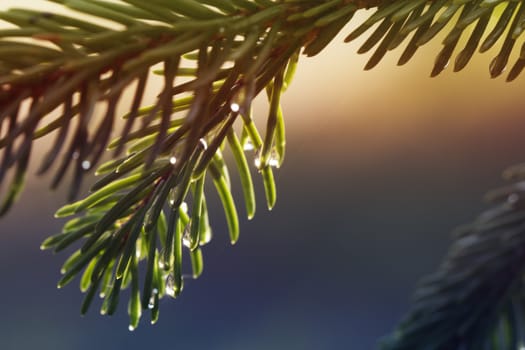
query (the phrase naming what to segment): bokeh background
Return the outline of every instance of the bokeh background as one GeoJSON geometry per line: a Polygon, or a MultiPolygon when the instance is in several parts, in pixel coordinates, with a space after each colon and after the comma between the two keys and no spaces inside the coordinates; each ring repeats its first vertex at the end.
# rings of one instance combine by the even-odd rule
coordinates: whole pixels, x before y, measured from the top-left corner
{"type": "MultiPolygon", "coordinates": [[[[525,160],[525,116],[522,95],[525,75],[509,85],[502,78],[490,80],[487,67],[495,51],[477,57],[465,71],[456,75],[449,70],[437,78],[428,78],[439,44],[424,48],[407,67],[396,67],[398,52],[391,53],[376,70],[362,71],[366,58],[355,53],[360,43],[342,44],[342,35],[318,57],[301,59],[296,79],[283,98],[287,127],[288,149],[284,166],[277,171],[278,202],[271,214],[264,209],[263,191],[257,178],[259,202],[255,220],[241,222],[241,239],[234,248],[229,245],[221,207],[210,207],[215,235],[213,242],[204,250],[205,272],[198,281],[188,281],[179,300],[162,300],[160,322],[152,327],[146,315],[137,331],[129,333],[125,302],[114,317],[99,316],[96,303],[86,317],[78,316],[82,296],[74,282],[61,290],[56,290],[60,266],[67,255],[39,251],[40,241],[61,229],[62,221],[53,219],[54,211],[65,202],[64,191],[49,192],[49,178],[30,177],[23,196],[9,215],[0,221],[0,349],[84,350],[91,349],[131,350],[144,348],[233,350],[240,349],[374,349],[380,337],[390,332],[409,306],[410,296],[418,279],[435,269],[446,251],[452,228],[470,220],[486,206],[481,200],[484,191],[502,184],[500,173],[505,167],[525,160]]],[[[43,2],[27,0],[1,0],[0,9],[16,6],[37,6],[43,2]]],[[[256,117],[264,120],[265,112],[262,106],[256,117]]],[[[234,180],[234,191],[239,194],[239,185],[234,180]]]]}

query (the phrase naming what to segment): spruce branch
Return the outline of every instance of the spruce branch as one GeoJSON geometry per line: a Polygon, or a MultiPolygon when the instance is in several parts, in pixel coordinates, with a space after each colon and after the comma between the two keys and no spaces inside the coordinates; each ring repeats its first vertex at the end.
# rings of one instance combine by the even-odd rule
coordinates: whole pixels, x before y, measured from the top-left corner
{"type": "Polygon", "coordinates": [[[458,228],[455,233],[453,244],[438,271],[421,280],[414,295],[411,310],[392,335],[383,341],[383,349],[433,349],[437,350],[474,349],[520,350],[525,342],[525,286],[524,282],[525,260],[525,166],[519,165],[508,169],[504,176],[517,181],[513,184],[488,193],[487,198],[495,203],[493,207],[482,214],[471,224],[458,228]]]}
{"type": "MultiPolygon", "coordinates": [[[[66,15],[23,9],[11,9],[0,13],[0,19],[10,23],[12,27],[0,31],[0,184],[12,177],[0,208],[0,214],[7,212],[21,191],[35,140],[55,132],[55,140],[37,171],[42,174],[56,167],[52,188],[58,187],[71,167],[73,178],[68,199],[76,198],[84,174],[97,166],[108,148],[113,159],[99,166],[96,173],[102,177],[92,186],[90,195],[58,210],[57,217],[75,216],[66,223],[62,231],[46,240],[41,248],[60,251],[74,244],[83,244],[64,264],[60,288],[81,274],[81,289],[86,295],[81,311],[85,314],[97,292],[103,297],[101,312],[109,315],[116,311],[121,288],[132,287],[128,308],[131,329],[136,328],[143,310],[150,310],[153,323],[158,319],[160,298],[166,295],[176,297],[183,289],[182,249],[191,255],[192,278],[198,278],[203,268],[201,247],[211,240],[211,228],[208,219],[205,185],[207,177],[213,184],[223,205],[232,244],[239,239],[238,213],[230,189],[229,170],[222,156],[226,143],[233,153],[244,196],[246,214],[250,219],[255,213],[254,189],[245,150],[251,146],[255,149],[254,162],[262,176],[268,207],[273,208],[276,198],[272,167],[281,165],[285,154],[284,123],[279,99],[293,77],[300,53],[313,57],[324,49],[361,8],[375,8],[374,12],[345,39],[351,41],[376,27],[358,51],[364,53],[376,48],[365,68],[372,69],[390,49],[406,45],[398,64],[408,63],[420,46],[434,39],[439,32],[447,31],[443,49],[437,57],[431,76],[439,75],[451,58],[462,36],[468,36],[467,45],[457,54],[454,70],[462,70],[477,50],[484,51],[501,42],[500,52],[491,64],[490,73],[494,78],[502,73],[523,30],[524,1],[500,0],[405,0],[401,1],[321,0],[150,1],[52,0],[77,14],[66,15]],[[250,103],[262,92],[267,94],[269,107],[265,132],[262,137],[254,123],[250,103]],[[134,94],[119,138],[110,140],[126,88],[134,94]],[[153,105],[142,106],[153,74],[160,75],[163,81],[153,105]],[[145,260],[145,277],[139,276],[139,264],[145,260]],[[240,139],[233,127],[238,120],[242,130],[240,139]],[[489,21],[498,17],[498,23],[488,33],[489,21]],[[104,20],[91,22],[80,15],[87,15],[104,20]],[[105,109],[99,119],[97,111],[101,108],[105,109]],[[58,117],[48,120],[53,111],[58,117]]],[[[506,79],[513,80],[522,72],[525,61],[521,53],[506,79]]]]}

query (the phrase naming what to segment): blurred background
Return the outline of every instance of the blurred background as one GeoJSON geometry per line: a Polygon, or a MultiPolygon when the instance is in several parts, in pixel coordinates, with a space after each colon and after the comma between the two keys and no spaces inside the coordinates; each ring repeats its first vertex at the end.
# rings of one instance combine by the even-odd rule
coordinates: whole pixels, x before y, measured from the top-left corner
{"type": "MultiPolygon", "coordinates": [[[[486,205],[480,200],[486,190],[501,185],[500,174],[505,167],[525,160],[525,118],[522,99],[525,76],[510,84],[489,78],[488,65],[496,50],[479,56],[460,74],[447,71],[434,79],[428,78],[439,44],[423,48],[405,68],[395,66],[400,52],[391,53],[377,68],[367,73],[362,70],[367,58],[355,53],[360,43],[342,44],[343,37],[359,22],[358,18],[319,57],[301,59],[295,81],[283,97],[288,143],[285,165],[277,171],[278,202],[271,213],[264,209],[264,194],[257,176],[258,212],[253,221],[241,220],[241,239],[235,247],[229,245],[221,207],[214,205],[210,209],[215,238],[204,250],[205,272],[199,280],[186,282],[184,293],[176,300],[162,300],[159,324],[152,327],[146,314],[137,330],[129,333],[125,302],[113,318],[98,315],[98,301],[84,318],[78,315],[82,296],[75,281],[60,291],[56,289],[60,267],[67,255],[39,251],[41,240],[61,230],[62,221],[53,219],[53,212],[65,202],[65,191],[49,192],[50,177],[30,177],[22,197],[10,214],[0,221],[0,349],[39,349],[47,350],[138,349],[155,346],[186,349],[374,349],[381,336],[389,333],[407,310],[416,280],[436,269],[450,242],[450,230],[473,219],[486,205]]],[[[16,6],[38,6],[41,1],[2,1],[0,9],[16,6]]],[[[266,116],[263,106],[255,115],[262,121],[266,116]]],[[[239,182],[234,181],[234,192],[240,194],[239,182]]],[[[237,195],[238,207],[242,209],[241,197],[237,195]]],[[[218,203],[212,189],[210,198],[218,203]]]]}

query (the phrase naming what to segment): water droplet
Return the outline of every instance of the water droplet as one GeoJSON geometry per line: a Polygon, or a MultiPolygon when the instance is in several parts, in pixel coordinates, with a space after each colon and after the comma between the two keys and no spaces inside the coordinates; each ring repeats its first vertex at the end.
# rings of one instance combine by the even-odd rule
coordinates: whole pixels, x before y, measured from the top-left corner
{"type": "Polygon", "coordinates": [[[77,151],[75,151],[74,153],[73,151],[72,158],[74,159],[78,159],[80,155],[81,154],[77,151]]]}
{"type": "Polygon", "coordinates": [[[208,147],[208,145],[205,139],[204,138],[200,138],[200,140],[199,141],[205,151],[208,147]]]}
{"type": "Polygon", "coordinates": [[[155,297],[153,296],[151,296],[148,304],[148,309],[153,309],[155,305],[155,297]]]}
{"type": "Polygon", "coordinates": [[[175,156],[171,156],[169,160],[170,164],[174,165],[177,161],[177,158],[175,156]]]}
{"type": "Polygon", "coordinates": [[[267,166],[274,167],[278,168],[280,166],[278,156],[275,150],[272,150],[270,157],[266,160],[265,164],[263,164],[261,155],[261,151],[259,150],[256,155],[255,160],[254,158],[254,163],[257,169],[261,169],[267,166]]]}
{"type": "Polygon", "coordinates": [[[271,152],[270,157],[268,161],[268,165],[272,167],[279,168],[280,164],[279,160],[279,156],[275,148],[273,148],[271,152]]]}
{"type": "Polygon", "coordinates": [[[155,295],[159,293],[159,290],[157,288],[153,288],[152,291],[153,294],[155,295]]]}
{"type": "Polygon", "coordinates": [[[132,325],[129,325],[128,328],[129,331],[134,331],[135,329],[136,328],[132,325]]]}
{"type": "Polygon", "coordinates": [[[254,164],[257,169],[261,169],[261,164],[262,166],[261,159],[261,149],[258,149],[256,152],[254,160],[254,164]]]}
{"type": "Polygon", "coordinates": [[[180,206],[180,209],[185,213],[187,213],[188,209],[188,206],[186,202],[182,202],[180,206]]]}
{"type": "Polygon", "coordinates": [[[160,258],[158,262],[158,266],[160,269],[164,269],[165,265],[164,261],[161,259],[160,258]]]}
{"type": "Polygon", "coordinates": [[[269,166],[274,167],[279,167],[279,163],[278,159],[271,157],[273,158],[270,158],[268,162],[269,166]]]}
{"type": "Polygon", "coordinates": [[[141,252],[140,248],[136,248],[136,257],[139,258],[141,257],[141,252]]]}
{"type": "Polygon", "coordinates": [[[166,279],[165,288],[165,290],[166,294],[172,297],[175,297],[174,278],[172,274],[169,274],[166,279]]]}
{"type": "Polygon", "coordinates": [[[211,241],[212,237],[212,233],[211,228],[209,228],[203,232],[200,236],[200,240],[199,245],[203,246],[204,245],[208,244],[211,241]]]}
{"type": "Polygon", "coordinates": [[[91,162],[89,160],[85,160],[83,161],[82,161],[81,165],[82,169],[87,170],[89,170],[91,167],[91,162]]]}
{"type": "Polygon", "coordinates": [[[249,139],[248,139],[244,142],[243,146],[243,150],[245,151],[249,151],[254,150],[254,146],[251,140],[249,139]]]}
{"type": "Polygon", "coordinates": [[[190,235],[190,224],[188,223],[185,228],[184,231],[183,237],[182,239],[183,245],[187,247],[188,248],[190,248],[191,244],[190,235]]]}
{"type": "Polygon", "coordinates": [[[234,102],[233,101],[230,105],[230,108],[232,112],[236,113],[240,111],[240,105],[238,103],[234,102]]]}

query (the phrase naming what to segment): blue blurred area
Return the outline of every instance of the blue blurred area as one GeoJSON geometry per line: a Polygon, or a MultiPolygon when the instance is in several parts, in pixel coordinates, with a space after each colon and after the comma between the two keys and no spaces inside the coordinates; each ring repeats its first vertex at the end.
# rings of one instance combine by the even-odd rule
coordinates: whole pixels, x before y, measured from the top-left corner
{"type": "MultiPolygon", "coordinates": [[[[446,250],[451,228],[472,219],[484,206],[480,200],[484,191],[500,184],[499,175],[504,168],[523,159],[525,118],[511,110],[474,125],[466,126],[452,120],[440,121],[438,113],[427,117],[434,122],[405,135],[402,143],[392,146],[384,155],[371,157],[372,149],[382,142],[372,126],[365,126],[349,120],[335,128],[321,123],[314,131],[289,132],[287,157],[284,167],[277,172],[278,202],[272,213],[264,209],[262,187],[258,184],[258,213],[252,222],[243,221],[240,241],[233,247],[229,246],[221,207],[211,207],[215,238],[204,251],[205,272],[199,280],[187,282],[179,300],[162,300],[159,324],[150,327],[148,315],[144,316],[140,327],[131,334],[127,329],[126,304],[122,303],[115,317],[98,316],[98,301],[86,317],[79,317],[81,296],[76,281],[62,290],[55,287],[65,255],[39,251],[39,244],[47,236],[60,230],[61,222],[51,216],[64,198],[63,194],[49,194],[46,180],[32,182],[15,208],[0,224],[0,308],[0,349],[85,350],[89,349],[128,350],[161,347],[172,349],[316,349],[373,349],[378,339],[390,331],[408,308],[410,296],[417,279],[435,269],[446,250]]],[[[239,208],[243,213],[241,196],[237,195],[239,208]]],[[[235,192],[241,194],[234,175],[235,192]]],[[[216,195],[209,198],[217,203],[216,195]]]]}

